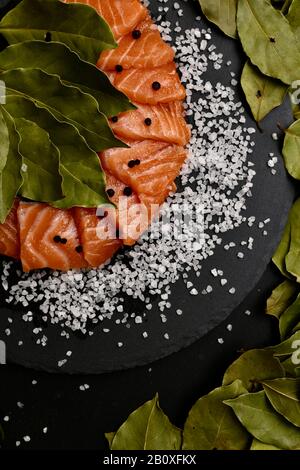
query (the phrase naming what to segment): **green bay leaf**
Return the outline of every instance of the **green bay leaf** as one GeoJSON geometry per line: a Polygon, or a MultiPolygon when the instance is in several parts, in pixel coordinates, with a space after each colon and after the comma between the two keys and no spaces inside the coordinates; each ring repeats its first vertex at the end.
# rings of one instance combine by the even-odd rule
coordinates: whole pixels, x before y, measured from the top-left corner
{"type": "Polygon", "coordinates": [[[300,427],[300,379],[286,378],[277,379],[263,382],[263,386],[266,394],[273,407],[278,413],[282,415],[295,426],[300,427]]]}
{"type": "Polygon", "coordinates": [[[292,277],[288,272],[286,268],[286,255],[288,254],[290,246],[291,238],[291,227],[290,220],[288,220],[284,230],[283,235],[279,244],[272,258],[273,262],[283,275],[284,276],[288,278],[292,278],[292,277]]]}
{"type": "Polygon", "coordinates": [[[147,402],[132,413],[115,434],[112,443],[111,450],[179,450],[181,447],[182,436],[181,435],[181,430],[172,425],[168,418],[159,407],[157,395],[154,399],[147,402]]]}
{"type": "Polygon", "coordinates": [[[299,360],[300,354],[298,348],[298,352],[296,351],[295,350],[294,355],[290,356],[287,360],[286,358],[282,363],[283,368],[284,367],[287,376],[292,378],[296,378],[300,377],[300,369],[299,360]]]}
{"type": "Polygon", "coordinates": [[[20,194],[24,197],[34,201],[47,202],[54,201],[62,197],[61,184],[61,178],[59,172],[59,152],[57,148],[51,141],[48,133],[33,122],[27,120],[22,118],[14,119],[16,128],[21,138],[19,146],[19,150],[22,157],[22,171],[23,183],[20,190],[20,194]]]}
{"type": "Polygon", "coordinates": [[[295,298],[296,294],[299,293],[299,286],[294,281],[286,280],[274,289],[271,295],[267,301],[266,314],[274,316],[279,319],[284,312],[291,304],[295,298]]]}
{"type": "Polygon", "coordinates": [[[237,379],[241,380],[245,388],[249,391],[256,390],[262,380],[283,377],[285,374],[283,369],[278,359],[274,357],[271,351],[255,349],[243,353],[235,362],[229,366],[224,375],[223,380],[223,385],[228,385],[237,379]]]}
{"type": "Polygon", "coordinates": [[[0,33],[5,37],[9,44],[13,44],[29,40],[43,40],[47,39],[47,33],[51,40],[64,43],[80,55],[82,59],[95,64],[99,57],[101,51],[113,48],[117,46],[112,33],[106,22],[97,14],[96,10],[87,5],[76,3],[67,4],[57,0],[24,0],[3,17],[0,23],[0,33]]]}
{"type": "Polygon", "coordinates": [[[283,154],[286,167],[291,176],[300,181],[300,120],[295,121],[285,132],[285,136],[283,150],[283,154]]]}
{"type": "Polygon", "coordinates": [[[4,117],[0,109],[0,172],[2,171],[6,164],[9,151],[10,141],[9,131],[4,117]]]}
{"type": "Polygon", "coordinates": [[[66,45],[57,42],[33,41],[25,41],[25,42],[9,46],[0,53],[0,70],[5,71],[18,68],[33,69],[40,69],[49,74],[54,74],[59,76],[63,84],[78,87],[84,92],[90,94],[96,99],[100,111],[108,117],[114,116],[125,111],[135,109],[126,96],[114,88],[107,76],[95,66],[80,59],[78,55],[69,49],[66,45]]]}
{"type": "Polygon", "coordinates": [[[275,108],[282,104],[288,89],[288,87],[278,80],[269,77],[261,73],[259,69],[253,65],[248,61],[245,65],[242,73],[241,84],[247,100],[252,112],[254,118],[258,123],[263,119],[275,108]]]}
{"type": "Polygon", "coordinates": [[[0,77],[6,84],[6,96],[19,95],[31,100],[38,106],[49,110],[59,121],[69,123],[75,126],[93,150],[98,151],[113,147],[124,146],[124,144],[115,138],[108,124],[107,118],[99,112],[96,100],[91,96],[83,92],[78,88],[64,85],[58,76],[48,74],[38,69],[15,69],[1,73],[0,77]]]}
{"type": "Polygon", "coordinates": [[[288,11],[287,18],[297,38],[299,43],[300,43],[300,1],[298,0],[293,0],[288,11]]]}
{"type": "Polygon", "coordinates": [[[294,345],[298,344],[300,349],[300,331],[298,332],[297,332],[291,336],[286,340],[276,345],[265,348],[266,350],[271,351],[273,355],[277,357],[282,358],[292,355],[295,350],[294,345]]]}
{"type": "Polygon", "coordinates": [[[13,205],[16,196],[23,182],[21,174],[22,157],[19,152],[20,136],[17,131],[13,120],[3,106],[2,108],[3,117],[5,120],[10,137],[9,144],[9,148],[6,163],[0,174],[0,223],[4,223],[13,205]]]}
{"type": "Polygon", "coordinates": [[[222,2],[213,0],[199,0],[203,14],[207,17],[207,19],[215,24],[227,35],[233,38],[237,37],[236,17],[237,11],[237,6],[238,0],[222,0],[222,2]]]}
{"type": "Polygon", "coordinates": [[[267,399],[264,391],[261,392],[245,394],[235,399],[225,401],[226,404],[231,407],[242,424],[248,431],[254,437],[260,441],[287,450],[300,450],[300,429],[294,426],[286,420],[274,410],[267,399]]]}
{"type": "Polygon", "coordinates": [[[247,391],[240,380],[237,380],[230,385],[219,387],[197,401],[190,411],[184,427],[183,436],[183,449],[188,450],[241,450],[246,449],[249,443],[249,435],[245,429],[241,425],[230,408],[223,403],[223,400],[234,398],[242,394],[247,393],[247,391]]]}
{"type": "Polygon", "coordinates": [[[114,432],[110,432],[112,433],[105,433],[105,436],[108,442],[110,450],[112,447],[112,445],[114,437],[116,433],[114,432]]]}
{"type": "Polygon", "coordinates": [[[26,99],[20,96],[12,96],[7,99],[6,109],[16,118],[26,116],[28,120],[32,121],[48,132],[52,141],[58,149],[60,153],[60,173],[62,176],[62,189],[64,198],[57,201],[52,199],[52,205],[61,208],[68,208],[76,206],[93,207],[109,202],[105,190],[105,182],[98,155],[88,147],[85,141],[74,126],[57,121],[54,116],[45,109],[36,107],[32,101],[26,99]]]}
{"type": "Polygon", "coordinates": [[[279,322],[279,326],[281,337],[282,340],[286,339],[290,334],[295,326],[300,320],[300,293],[297,298],[284,312],[280,317],[279,322]]]}
{"type": "Polygon", "coordinates": [[[285,16],[279,11],[274,8],[268,0],[239,0],[238,7],[237,18],[238,32],[244,49],[251,62],[259,68],[262,73],[270,77],[278,79],[287,84],[299,79],[300,61],[300,50],[297,44],[296,37],[291,26],[285,16]]]}
{"type": "Polygon", "coordinates": [[[289,274],[296,277],[297,282],[300,282],[300,197],[294,204],[290,212],[289,218],[290,222],[291,230],[291,239],[289,249],[285,259],[286,268],[289,274]]]}
{"type": "Polygon", "coordinates": [[[261,451],[268,450],[266,451],[281,450],[279,448],[272,445],[267,444],[263,443],[258,440],[254,438],[252,443],[251,446],[250,450],[257,451],[261,451]]]}

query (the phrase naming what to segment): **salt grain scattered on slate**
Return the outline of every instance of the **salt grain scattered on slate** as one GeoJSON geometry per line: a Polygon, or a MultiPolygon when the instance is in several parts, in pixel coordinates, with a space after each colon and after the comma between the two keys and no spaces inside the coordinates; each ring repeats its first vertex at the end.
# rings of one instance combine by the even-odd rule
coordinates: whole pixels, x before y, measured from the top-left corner
{"type": "MultiPolygon", "coordinates": [[[[175,26],[161,16],[159,27],[165,40],[173,40],[178,66],[187,90],[186,114],[192,126],[192,134],[189,150],[190,156],[181,173],[182,191],[170,196],[162,211],[162,218],[169,218],[171,229],[176,226],[178,217],[185,213],[196,214],[202,211],[200,219],[184,226],[182,237],[175,237],[170,229],[162,239],[154,237],[161,233],[159,219],[152,224],[153,240],[147,233],[132,249],[118,255],[114,261],[103,268],[76,273],[71,271],[66,273],[40,271],[28,274],[17,272],[18,282],[10,284],[10,274],[14,273],[13,262],[3,262],[2,286],[7,288],[7,303],[28,306],[30,302],[37,303],[42,314],[54,324],[60,324],[67,329],[89,333],[86,326],[90,320],[93,324],[107,320],[113,320],[116,313],[124,319],[117,319],[116,324],[126,324],[129,314],[126,310],[125,303],[128,297],[142,301],[149,312],[154,306],[153,297],[159,296],[159,311],[165,313],[172,308],[170,297],[172,286],[180,279],[194,272],[201,279],[201,264],[203,260],[213,255],[216,247],[222,243],[222,235],[245,223],[252,228],[256,217],[245,218],[244,210],[251,195],[255,173],[251,159],[254,143],[251,136],[256,132],[254,128],[247,128],[242,103],[237,100],[233,89],[219,82],[213,83],[206,80],[205,73],[210,66],[218,70],[223,66],[223,57],[212,42],[211,30],[202,26],[198,17],[199,27],[183,31],[180,25],[180,17],[184,15],[180,2],[174,2],[173,7],[179,16],[175,26]]],[[[25,322],[32,322],[33,314],[29,311],[22,317],[25,322]]],[[[193,286],[187,289],[191,295],[199,295],[198,290],[193,286]]],[[[48,343],[45,335],[37,340],[43,347],[48,343]]],[[[214,269],[211,274],[215,277],[225,274],[214,269]]],[[[236,246],[232,241],[223,248],[228,250],[236,246]]],[[[213,291],[209,286],[202,291],[203,295],[213,291]]],[[[235,74],[231,71],[232,85],[236,85],[235,74]]],[[[227,284],[227,279],[223,278],[219,280],[222,286],[227,284]]],[[[141,323],[142,317],[135,316],[135,323],[141,323]]],[[[161,13],[167,12],[168,6],[160,7],[161,13]]],[[[68,340],[69,334],[64,331],[60,334],[68,340]]],[[[66,363],[65,358],[57,364],[61,367],[66,363]]],[[[103,328],[103,333],[110,333],[110,328],[103,328]]],[[[250,250],[253,246],[253,240],[247,244],[250,250]]],[[[177,309],[176,314],[180,316],[184,311],[177,309]]],[[[232,288],[228,291],[233,295],[236,288],[232,288]]],[[[163,5],[169,0],[160,0],[163,5]]],[[[270,155],[275,165],[274,155],[270,155]]],[[[170,338],[165,332],[165,340],[170,338]]],[[[120,341],[117,346],[124,347],[120,341]]]]}

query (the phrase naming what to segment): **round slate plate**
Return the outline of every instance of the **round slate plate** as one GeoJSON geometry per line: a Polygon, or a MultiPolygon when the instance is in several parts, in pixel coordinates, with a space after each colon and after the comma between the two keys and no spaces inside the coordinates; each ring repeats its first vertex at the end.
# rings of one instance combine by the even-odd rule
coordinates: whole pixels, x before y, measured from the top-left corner
{"type": "MultiPolygon", "coordinates": [[[[235,241],[237,245],[251,235],[255,238],[254,250],[246,252],[246,256],[242,261],[237,258],[238,248],[226,252],[222,246],[218,247],[214,256],[204,262],[201,277],[194,283],[200,292],[208,284],[213,285],[213,294],[195,297],[190,296],[182,282],[178,282],[172,293],[172,310],[168,315],[168,324],[162,324],[157,307],[148,316],[146,322],[141,325],[132,324],[130,329],[123,326],[117,326],[112,322],[105,322],[96,328],[92,337],[82,337],[72,333],[68,341],[60,335],[60,328],[52,325],[43,326],[48,342],[46,348],[36,344],[37,336],[32,333],[33,326],[22,321],[22,310],[11,310],[4,306],[0,310],[0,338],[7,343],[7,361],[34,368],[69,373],[99,373],[121,369],[149,363],[181,349],[203,336],[221,322],[237,307],[258,281],[270,259],[281,236],[293,198],[293,189],[284,169],[281,159],[276,167],[277,174],[272,176],[267,164],[269,152],[280,154],[281,142],[274,141],[271,136],[273,132],[278,132],[278,123],[282,129],[290,124],[292,117],[289,105],[287,101],[280,109],[274,111],[263,123],[260,130],[255,136],[256,144],[253,159],[257,173],[254,184],[253,197],[247,201],[246,216],[255,215],[258,222],[271,218],[267,228],[268,236],[263,236],[257,225],[250,230],[246,224],[223,236],[224,244],[228,241],[235,241]],[[230,295],[227,289],[221,288],[220,281],[213,278],[209,271],[216,266],[225,271],[229,286],[236,287],[236,295],[230,295]],[[70,349],[73,354],[62,368],[58,368],[58,362],[65,358],[70,349]],[[174,312],[179,308],[184,311],[184,315],[178,317],[174,312]],[[110,335],[102,332],[104,327],[110,328],[110,335]],[[12,333],[8,336],[4,333],[8,326],[12,333]],[[146,329],[149,338],[144,339],[142,334],[146,329]],[[8,316],[14,320],[12,326],[8,322],[8,316]],[[119,342],[124,343],[122,348],[116,347],[119,342]],[[164,338],[166,331],[169,335],[169,341],[164,338]],[[23,340],[23,346],[18,346],[19,340],[23,340]]],[[[234,71],[239,78],[245,58],[237,41],[228,39],[214,27],[203,20],[203,26],[213,28],[213,42],[217,47],[217,51],[223,53],[225,62],[231,61],[230,71],[234,71]]],[[[182,21],[186,28],[192,28],[199,11],[197,3],[180,1],[185,12],[182,21]]],[[[222,69],[208,72],[205,77],[213,83],[221,82],[225,85],[230,85],[231,75],[222,69]]],[[[178,17],[170,1],[170,12],[162,16],[174,24],[178,17]]],[[[158,9],[162,4],[151,0],[151,10],[155,17],[159,16],[158,9]]],[[[256,127],[248,111],[246,125],[256,127]]],[[[244,101],[242,90],[237,89],[237,98],[244,101]]],[[[34,321],[40,326],[37,316],[34,321]]]]}

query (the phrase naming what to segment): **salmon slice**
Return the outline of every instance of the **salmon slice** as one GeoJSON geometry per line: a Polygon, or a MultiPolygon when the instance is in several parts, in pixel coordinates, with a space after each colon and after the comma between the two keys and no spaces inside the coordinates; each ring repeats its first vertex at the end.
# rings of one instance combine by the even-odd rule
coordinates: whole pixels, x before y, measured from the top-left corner
{"type": "Polygon", "coordinates": [[[12,208],[4,224],[0,224],[0,254],[17,259],[21,258],[20,257],[20,248],[18,232],[18,227],[17,212],[19,201],[16,199],[12,208]]]}
{"type": "Polygon", "coordinates": [[[133,31],[137,24],[141,22],[147,15],[147,9],[143,6],[139,0],[63,0],[68,3],[81,3],[86,4],[94,8],[106,21],[109,25],[116,39],[117,39],[133,31]]]}
{"type": "Polygon", "coordinates": [[[17,213],[20,230],[21,259],[24,271],[28,272],[35,269],[50,268],[56,270],[66,271],[70,269],[78,269],[87,267],[88,265],[83,256],[77,230],[71,210],[66,210],[56,209],[46,204],[40,203],[34,203],[20,202],[17,213]]]}
{"type": "Polygon", "coordinates": [[[181,101],[185,99],[186,94],[184,86],[181,83],[177,73],[175,64],[171,63],[163,66],[145,70],[141,69],[134,69],[124,70],[121,72],[110,72],[108,75],[113,85],[119,90],[126,94],[130,100],[145,104],[155,105],[159,103],[167,103],[175,101],[181,101]]]}
{"type": "Polygon", "coordinates": [[[119,230],[119,237],[123,242],[126,245],[132,246],[141,236],[147,229],[152,219],[147,207],[143,204],[137,194],[131,190],[131,188],[127,186],[108,171],[106,171],[106,182],[107,192],[111,201],[117,207],[117,223],[119,230]]]}
{"type": "Polygon", "coordinates": [[[174,145],[169,145],[162,142],[144,141],[134,144],[131,148],[125,149],[111,149],[102,153],[100,156],[103,168],[108,171],[138,194],[139,198],[142,199],[142,195],[151,196],[161,196],[166,197],[166,191],[169,192],[172,184],[179,173],[187,155],[186,150],[182,147],[174,145]]]}
{"type": "Polygon", "coordinates": [[[123,67],[123,69],[136,68],[151,68],[164,65],[174,61],[174,51],[168,44],[164,42],[157,27],[153,24],[152,19],[148,16],[143,22],[139,24],[133,32],[121,38],[118,42],[118,47],[110,51],[104,51],[101,55],[97,65],[103,71],[115,70],[116,67],[123,67]]]}
{"type": "Polygon", "coordinates": [[[97,267],[102,265],[113,257],[122,245],[122,242],[118,239],[116,239],[116,224],[115,209],[113,208],[104,206],[98,209],[74,208],[74,216],[77,227],[80,234],[80,239],[83,249],[84,257],[90,266],[97,267]]]}
{"type": "Polygon", "coordinates": [[[145,105],[137,105],[138,109],[136,110],[124,113],[118,116],[117,123],[115,118],[111,121],[111,126],[113,130],[120,138],[140,140],[149,139],[167,142],[184,146],[190,141],[190,130],[183,116],[183,106],[181,102],[177,101],[167,104],[160,104],[155,106],[145,105]]]}

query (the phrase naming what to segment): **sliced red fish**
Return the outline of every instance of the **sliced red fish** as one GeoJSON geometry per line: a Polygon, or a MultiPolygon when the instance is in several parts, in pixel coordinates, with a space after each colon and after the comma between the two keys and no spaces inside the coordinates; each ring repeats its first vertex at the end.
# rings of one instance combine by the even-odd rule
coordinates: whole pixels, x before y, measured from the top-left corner
{"type": "Polygon", "coordinates": [[[152,196],[161,195],[165,196],[166,191],[170,191],[170,187],[178,175],[187,155],[186,150],[182,147],[167,144],[162,142],[148,141],[135,143],[130,149],[111,149],[101,154],[101,160],[104,169],[108,171],[138,194],[140,200],[143,195],[152,196]]]}
{"type": "Polygon", "coordinates": [[[181,83],[177,73],[175,64],[171,63],[157,68],[142,70],[144,69],[134,69],[124,70],[121,72],[112,72],[108,74],[114,86],[121,91],[126,94],[129,99],[142,103],[154,105],[160,103],[168,103],[174,101],[180,101],[185,99],[186,94],[185,89],[181,83]]]}
{"type": "Polygon", "coordinates": [[[117,217],[119,232],[119,236],[125,245],[133,245],[147,229],[151,221],[151,214],[149,214],[148,208],[142,204],[137,194],[128,186],[122,182],[109,172],[106,170],[107,192],[111,201],[116,205],[117,211],[117,217]]]}
{"type": "Polygon", "coordinates": [[[97,267],[102,265],[113,257],[122,245],[122,242],[118,239],[116,239],[116,220],[114,208],[104,206],[98,209],[74,208],[74,215],[77,227],[80,234],[80,239],[83,250],[84,257],[91,267],[97,267]]]}
{"type": "Polygon", "coordinates": [[[137,25],[136,29],[118,41],[118,46],[115,50],[104,51],[101,55],[97,65],[102,70],[107,71],[114,70],[120,66],[124,69],[135,68],[151,68],[164,65],[173,62],[174,58],[174,51],[168,44],[164,42],[157,27],[153,23],[149,15],[143,22],[137,25]]]}
{"type": "Polygon", "coordinates": [[[82,3],[87,4],[95,9],[106,21],[109,24],[116,39],[127,34],[132,31],[133,31],[137,24],[141,22],[147,16],[147,9],[143,6],[139,0],[63,0],[68,3],[82,3]]]}
{"type": "Polygon", "coordinates": [[[20,201],[16,200],[11,211],[7,217],[5,223],[0,225],[0,254],[17,259],[21,258],[20,257],[20,250],[18,230],[17,210],[19,202],[20,201]]]}
{"type": "Polygon", "coordinates": [[[140,140],[150,139],[172,143],[184,146],[189,142],[190,136],[190,130],[183,116],[183,107],[181,102],[177,101],[169,104],[149,105],[137,105],[138,109],[136,110],[124,113],[118,116],[117,123],[114,119],[111,124],[114,131],[120,138],[140,140]]]}
{"type": "Polygon", "coordinates": [[[66,271],[70,269],[79,269],[89,266],[84,259],[74,219],[71,210],[66,210],[56,209],[46,204],[40,203],[34,203],[20,202],[17,213],[20,230],[21,258],[23,269],[26,272],[36,269],[49,268],[56,270],[66,271]]]}

